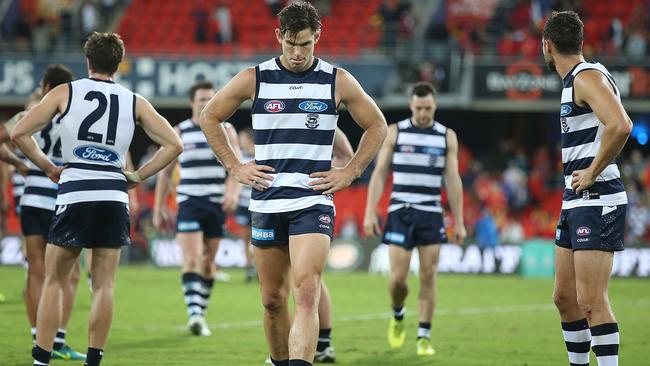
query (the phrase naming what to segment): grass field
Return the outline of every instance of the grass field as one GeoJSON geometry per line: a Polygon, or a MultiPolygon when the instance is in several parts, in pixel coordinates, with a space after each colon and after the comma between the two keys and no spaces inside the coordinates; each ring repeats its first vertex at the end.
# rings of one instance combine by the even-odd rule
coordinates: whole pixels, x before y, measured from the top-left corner
{"type": "MultiPolygon", "coordinates": [[[[407,301],[407,343],[402,350],[392,351],[387,348],[386,331],[389,304],[385,278],[361,273],[342,275],[327,274],[326,279],[333,297],[333,341],[337,354],[337,365],[386,365],[507,366],[568,365],[556,312],[551,302],[552,281],[547,279],[524,279],[512,276],[440,275],[439,280],[439,303],[433,325],[432,339],[437,352],[433,358],[418,358],[415,354],[415,334],[417,326],[416,278],[411,278],[412,294],[407,301]]],[[[213,337],[201,338],[191,337],[185,327],[186,317],[180,290],[180,277],[178,269],[159,269],[147,266],[129,266],[120,268],[117,282],[115,319],[102,365],[262,365],[268,354],[261,324],[261,308],[257,286],[244,284],[242,271],[229,271],[233,276],[232,282],[216,284],[207,318],[213,331],[213,337]]],[[[638,279],[613,279],[610,288],[610,296],[620,324],[622,341],[620,365],[650,365],[650,281],[638,279]]],[[[24,271],[21,267],[0,267],[1,291],[7,300],[0,304],[0,366],[30,365],[31,340],[22,298],[24,271]]],[[[68,344],[85,353],[87,319],[90,303],[89,290],[83,281],[78,291],[75,311],[68,329],[68,344]]],[[[71,361],[53,361],[56,365],[76,365],[71,361]]],[[[592,355],[592,365],[597,365],[592,355]]]]}

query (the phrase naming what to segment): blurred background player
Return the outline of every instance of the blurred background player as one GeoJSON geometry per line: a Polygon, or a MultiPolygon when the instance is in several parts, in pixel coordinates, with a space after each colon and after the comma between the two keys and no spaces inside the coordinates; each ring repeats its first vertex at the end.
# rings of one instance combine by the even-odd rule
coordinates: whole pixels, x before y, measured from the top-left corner
{"type": "Polygon", "coordinates": [[[403,347],[406,336],[404,330],[405,300],[408,294],[408,279],[412,250],[417,247],[419,258],[419,323],[417,337],[417,355],[429,356],[435,353],[430,340],[431,325],[436,301],[436,277],[441,243],[447,243],[446,229],[443,220],[441,200],[441,186],[444,179],[454,220],[454,242],[461,245],[466,235],[463,218],[463,207],[462,184],[458,171],[458,144],[455,132],[434,120],[436,107],[434,86],[427,82],[420,82],[413,86],[410,103],[411,117],[389,126],[387,137],[379,154],[369,185],[364,224],[365,233],[372,236],[381,234],[376,209],[381,197],[389,168],[393,168],[393,185],[388,215],[384,229],[382,242],[389,244],[390,270],[389,289],[394,315],[390,320],[387,338],[392,349],[403,347]]]}
{"type": "Polygon", "coordinates": [[[582,52],[584,26],[577,13],[569,11],[551,13],[543,29],[543,54],[548,67],[563,78],[560,115],[562,156],[565,184],[561,211],[556,234],[554,301],[559,311],[570,365],[588,365],[590,345],[594,352],[599,366],[618,366],[619,334],[618,323],[609,303],[608,286],[615,252],[624,250],[624,238],[627,196],[616,161],[632,130],[632,123],[621,102],[621,95],[611,74],[602,64],[585,62],[582,52]]]}
{"type": "MultiPolygon", "coordinates": [[[[191,118],[179,123],[174,129],[184,143],[184,150],[178,159],[180,166],[180,181],[176,189],[176,200],[178,204],[178,212],[176,222],[176,238],[182,253],[182,287],[189,317],[188,328],[192,334],[202,336],[212,335],[204,318],[213,286],[216,267],[214,263],[219,244],[224,235],[225,213],[234,212],[238,201],[239,184],[231,178],[227,178],[227,172],[215,157],[203,133],[198,125],[199,114],[215,93],[212,82],[199,81],[190,88],[189,99],[192,114],[191,118]]],[[[166,208],[167,198],[170,192],[170,183],[175,164],[171,164],[160,173],[156,188],[153,222],[156,230],[163,230],[170,220],[166,208]]],[[[232,125],[226,124],[226,128],[230,143],[239,151],[236,133],[232,125]]]]}
{"type": "MultiPolygon", "coordinates": [[[[36,336],[37,312],[42,292],[45,275],[45,252],[49,227],[54,214],[58,185],[50,180],[43,171],[27,160],[28,170],[22,185],[20,195],[15,195],[16,203],[20,213],[21,228],[24,239],[24,251],[27,263],[27,272],[24,298],[29,322],[31,326],[31,332],[34,343],[36,336]]],[[[67,285],[64,290],[62,315],[52,350],[52,359],[77,360],[85,360],[85,355],[70,348],[65,341],[68,323],[73,309],[76,290],[79,279],[79,267],[77,263],[67,285]]],[[[73,80],[73,74],[68,68],[62,65],[50,65],[46,70],[41,82],[41,89],[31,96],[25,111],[19,113],[3,127],[10,133],[17,121],[25,115],[28,110],[40,101],[40,97],[59,85],[68,83],[73,80]]],[[[49,122],[45,128],[33,135],[43,153],[57,165],[61,165],[61,145],[59,133],[59,114],[49,122]]],[[[20,182],[20,178],[13,181],[20,182]]]]}
{"type": "Polygon", "coordinates": [[[77,265],[82,248],[92,248],[93,300],[89,323],[89,344],[85,366],[100,366],[112,321],[114,297],[114,280],[122,246],[131,244],[127,188],[133,188],[141,181],[155,174],[176,158],[182,150],[181,142],[167,121],[143,98],[115,83],[113,77],[124,55],[124,45],[118,34],[94,32],[88,39],[84,48],[87,61],[89,77],[56,87],[21,119],[11,135],[12,140],[34,164],[38,166],[52,182],[59,183],[55,214],[49,233],[45,259],[45,282],[38,310],[36,344],[32,351],[33,365],[48,365],[62,311],[61,306],[63,294],[73,270],[77,265]],[[132,140],[137,121],[154,141],[162,146],[150,161],[134,172],[125,171],[125,157],[132,140]],[[58,166],[43,153],[31,136],[45,127],[58,112],[59,116],[62,160],[66,168],[58,166]]]}

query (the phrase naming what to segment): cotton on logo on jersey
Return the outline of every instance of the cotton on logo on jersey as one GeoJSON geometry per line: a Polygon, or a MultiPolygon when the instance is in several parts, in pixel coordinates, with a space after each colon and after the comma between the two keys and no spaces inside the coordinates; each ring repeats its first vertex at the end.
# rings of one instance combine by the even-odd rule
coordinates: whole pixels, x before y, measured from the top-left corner
{"type": "Polygon", "coordinates": [[[298,107],[302,110],[308,112],[322,112],[328,109],[328,105],[325,103],[318,101],[305,101],[300,103],[298,107]]]}
{"type": "Polygon", "coordinates": [[[581,226],[583,227],[579,227],[576,231],[576,234],[580,236],[586,236],[590,234],[591,233],[591,229],[587,227],[581,226]]]}
{"type": "Polygon", "coordinates": [[[99,162],[106,162],[110,163],[115,162],[119,160],[118,154],[110,149],[94,146],[85,145],[76,148],[73,152],[75,156],[85,160],[99,162]]]}
{"type": "Polygon", "coordinates": [[[285,105],[284,102],[277,100],[272,100],[265,103],[264,108],[267,112],[271,113],[275,113],[280,112],[285,109],[285,105]]]}

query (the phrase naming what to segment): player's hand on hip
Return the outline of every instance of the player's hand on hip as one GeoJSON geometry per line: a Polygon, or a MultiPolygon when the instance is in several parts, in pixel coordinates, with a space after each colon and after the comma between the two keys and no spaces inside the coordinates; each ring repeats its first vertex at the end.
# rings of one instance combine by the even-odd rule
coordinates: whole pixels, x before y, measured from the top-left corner
{"type": "Polygon", "coordinates": [[[369,214],[365,215],[364,220],[363,227],[364,225],[364,231],[366,236],[373,237],[377,236],[381,234],[381,230],[377,216],[373,213],[374,214],[369,214]]]}
{"type": "Polygon", "coordinates": [[[463,223],[455,223],[453,229],[453,235],[452,239],[454,244],[462,245],[467,235],[466,229],[463,223]]]}
{"type": "Polygon", "coordinates": [[[355,180],[354,174],[344,168],[333,168],[328,171],[314,173],[310,174],[310,178],[319,178],[312,181],[308,184],[315,190],[325,191],[321,194],[331,194],[349,186],[355,180]]]}
{"type": "Polygon", "coordinates": [[[272,183],[274,177],[264,172],[274,173],[275,172],[274,168],[264,165],[257,165],[253,160],[244,164],[240,164],[233,169],[231,173],[235,179],[239,182],[250,186],[257,190],[261,191],[269,188],[272,183]]]}
{"type": "Polygon", "coordinates": [[[64,168],[62,167],[52,165],[52,167],[45,172],[46,176],[55,183],[59,184],[60,176],[64,168]]]}
{"type": "Polygon", "coordinates": [[[574,170],[572,174],[571,187],[574,192],[579,196],[583,190],[587,189],[593,185],[596,178],[589,169],[583,169],[581,170],[574,170]]]}

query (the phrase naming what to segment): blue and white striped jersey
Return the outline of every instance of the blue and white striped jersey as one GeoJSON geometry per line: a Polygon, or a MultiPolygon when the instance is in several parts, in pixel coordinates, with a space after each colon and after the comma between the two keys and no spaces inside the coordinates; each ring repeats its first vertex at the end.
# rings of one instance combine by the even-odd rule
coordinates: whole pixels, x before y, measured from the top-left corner
{"type": "Polygon", "coordinates": [[[561,129],[562,157],[565,182],[562,209],[568,209],[587,206],[613,206],[627,203],[627,198],[618,167],[614,161],[609,164],[598,177],[593,186],[582,192],[579,198],[571,188],[572,171],[588,168],[599,150],[604,126],[590,107],[580,107],[574,102],[573,83],[577,74],[585,70],[597,70],[605,75],[620,101],[620,93],[612,77],[605,67],[599,63],[591,63],[583,62],[576,65],[573,69],[564,79],[564,87],[562,92],[560,117],[561,129]]]}
{"type": "Polygon", "coordinates": [[[332,197],[324,195],[307,184],[314,179],[308,177],[310,173],[330,170],[334,138],[338,117],[335,103],[335,90],[336,68],[320,59],[315,58],[312,66],[304,72],[294,73],[282,66],[279,58],[275,58],[256,66],[256,94],[252,109],[252,120],[254,135],[256,164],[272,166],[275,170],[274,179],[270,187],[263,191],[253,190],[249,209],[254,212],[269,213],[294,211],[318,204],[334,206],[332,197]]]}
{"type": "Polygon", "coordinates": [[[131,143],[135,126],[135,111],[136,95],[129,90],[111,81],[85,78],[69,83],[69,94],[68,107],[59,119],[63,161],[66,167],[61,174],[56,205],[63,205],[81,202],[106,201],[114,201],[128,203],[127,182],[123,172],[127,152],[131,143]]]}
{"type": "MultiPolygon", "coordinates": [[[[20,203],[21,206],[25,206],[38,208],[53,211],[55,210],[58,185],[50,180],[43,171],[27,159],[27,163],[29,170],[24,181],[24,191],[20,203]]],[[[57,165],[62,165],[61,141],[59,131],[59,114],[42,130],[34,134],[33,137],[37,142],[39,147],[48,158],[57,165]]]]}
{"type": "Polygon", "coordinates": [[[205,136],[200,127],[189,119],[187,119],[178,125],[184,149],[179,157],[180,167],[180,182],[177,188],[177,194],[176,199],[178,203],[185,201],[190,197],[206,197],[209,201],[217,203],[223,202],[223,196],[225,188],[226,170],[220,163],[215,156],[205,136]]]}
{"type": "Polygon", "coordinates": [[[447,128],[436,121],[430,128],[419,128],[414,126],[409,118],[397,123],[397,136],[392,159],[393,183],[389,213],[406,206],[419,210],[430,212],[442,212],[441,199],[441,189],[446,162],[447,144],[446,140],[447,128]]]}

